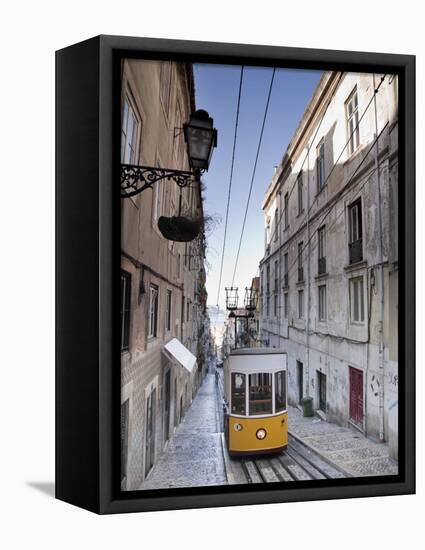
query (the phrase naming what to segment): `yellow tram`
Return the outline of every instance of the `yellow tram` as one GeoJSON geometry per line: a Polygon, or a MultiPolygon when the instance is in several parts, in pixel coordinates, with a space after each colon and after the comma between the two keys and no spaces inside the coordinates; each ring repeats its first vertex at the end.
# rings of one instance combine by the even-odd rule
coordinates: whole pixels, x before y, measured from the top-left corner
{"type": "Polygon", "coordinates": [[[249,455],[273,453],[286,448],[288,441],[287,414],[287,354],[281,350],[266,348],[243,348],[233,350],[226,359],[224,366],[225,432],[229,455],[249,455]]]}

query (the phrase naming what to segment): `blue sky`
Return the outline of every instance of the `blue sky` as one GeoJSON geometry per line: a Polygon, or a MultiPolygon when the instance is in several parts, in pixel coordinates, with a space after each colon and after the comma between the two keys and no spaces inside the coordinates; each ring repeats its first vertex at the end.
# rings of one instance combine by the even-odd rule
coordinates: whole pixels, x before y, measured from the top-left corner
{"type": "MultiPolygon", "coordinates": [[[[257,274],[258,264],[263,255],[264,243],[264,221],[261,206],[265,192],[274,173],[274,167],[278,165],[297,126],[322,73],[314,71],[277,69],[275,75],[267,119],[262,142],[234,284],[240,288],[239,296],[243,299],[242,289],[250,285],[251,279],[257,274]]],[[[207,261],[210,265],[207,276],[208,305],[217,304],[217,296],[225,220],[240,73],[240,66],[232,66],[197,64],[194,68],[195,75],[196,106],[208,111],[218,131],[218,146],[214,151],[209,172],[204,174],[203,180],[206,185],[204,212],[222,219],[208,237],[207,261]]],[[[231,283],[254,164],[273,68],[245,67],[244,71],[235,159],[221,289],[219,303],[223,308],[225,304],[224,287],[231,283]]]]}

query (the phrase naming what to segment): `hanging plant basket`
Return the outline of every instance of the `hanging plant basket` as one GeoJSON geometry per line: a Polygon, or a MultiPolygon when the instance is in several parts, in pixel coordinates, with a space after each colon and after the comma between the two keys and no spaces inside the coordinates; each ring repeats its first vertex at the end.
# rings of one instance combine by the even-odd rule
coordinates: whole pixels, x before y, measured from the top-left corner
{"type": "Polygon", "coordinates": [[[200,233],[202,226],[200,219],[192,219],[182,216],[167,217],[161,216],[158,221],[158,227],[162,235],[169,240],[181,242],[188,242],[194,240],[200,233]]]}

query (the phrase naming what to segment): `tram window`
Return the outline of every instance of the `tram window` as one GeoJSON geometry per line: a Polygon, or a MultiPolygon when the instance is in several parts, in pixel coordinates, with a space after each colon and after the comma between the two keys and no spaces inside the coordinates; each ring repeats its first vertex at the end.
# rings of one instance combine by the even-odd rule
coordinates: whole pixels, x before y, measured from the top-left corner
{"type": "Polygon", "coordinates": [[[272,414],[272,374],[268,373],[249,374],[249,415],[255,415],[272,414]]]}
{"type": "Polygon", "coordinates": [[[232,413],[243,415],[247,414],[246,413],[246,403],[245,374],[237,373],[232,373],[231,377],[232,395],[232,400],[231,405],[232,409],[232,413]]]}
{"type": "Polygon", "coordinates": [[[286,371],[280,371],[275,373],[275,412],[279,412],[286,409],[286,371]]]}

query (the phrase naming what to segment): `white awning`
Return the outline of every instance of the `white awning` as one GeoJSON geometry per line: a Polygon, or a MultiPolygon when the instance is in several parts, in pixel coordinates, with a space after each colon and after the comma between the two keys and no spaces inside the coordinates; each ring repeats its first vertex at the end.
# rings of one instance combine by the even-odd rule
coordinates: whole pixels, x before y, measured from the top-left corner
{"type": "Polygon", "coordinates": [[[169,359],[177,361],[181,365],[189,371],[191,374],[196,364],[196,357],[176,338],[174,338],[164,346],[164,351],[166,355],[169,359]]]}

